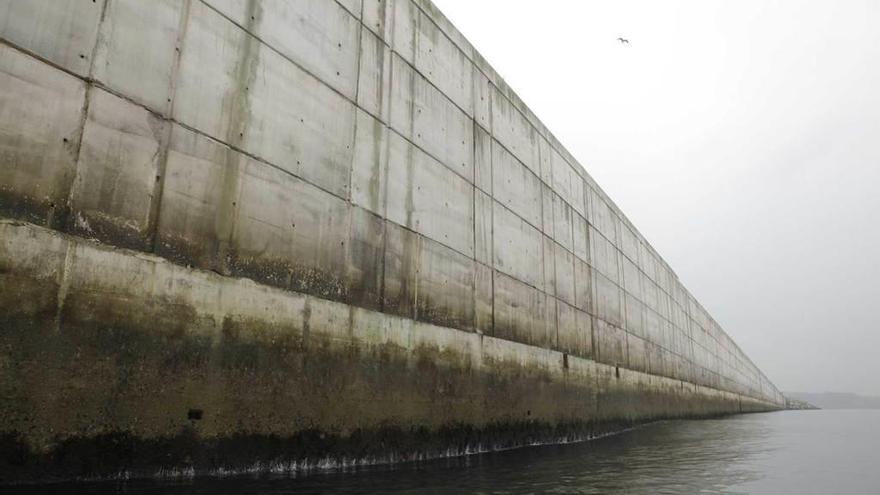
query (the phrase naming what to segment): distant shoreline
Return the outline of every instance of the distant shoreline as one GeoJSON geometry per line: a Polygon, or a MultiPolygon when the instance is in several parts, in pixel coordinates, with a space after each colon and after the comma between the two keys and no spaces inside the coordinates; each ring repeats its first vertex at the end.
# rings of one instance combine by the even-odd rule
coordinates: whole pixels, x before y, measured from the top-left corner
{"type": "Polygon", "coordinates": [[[821,409],[880,409],[880,397],[870,396],[865,396],[853,393],[829,392],[818,393],[802,392],[788,392],[784,394],[791,400],[806,402],[813,405],[821,409]]]}

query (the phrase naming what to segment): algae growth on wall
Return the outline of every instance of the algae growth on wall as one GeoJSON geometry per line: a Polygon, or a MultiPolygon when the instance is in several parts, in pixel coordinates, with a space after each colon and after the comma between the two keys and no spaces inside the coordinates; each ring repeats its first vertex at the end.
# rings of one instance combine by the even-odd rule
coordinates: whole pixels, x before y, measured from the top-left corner
{"type": "Polygon", "coordinates": [[[200,472],[254,466],[280,470],[332,462],[373,462],[434,456],[563,439],[582,438],[656,418],[775,409],[784,404],[781,394],[701,306],[611,200],[441,13],[428,0],[250,0],[98,0],[4,0],[0,2],[0,336],[0,407],[4,476],[25,478],[49,466],[61,476],[188,469],[200,472]]]}

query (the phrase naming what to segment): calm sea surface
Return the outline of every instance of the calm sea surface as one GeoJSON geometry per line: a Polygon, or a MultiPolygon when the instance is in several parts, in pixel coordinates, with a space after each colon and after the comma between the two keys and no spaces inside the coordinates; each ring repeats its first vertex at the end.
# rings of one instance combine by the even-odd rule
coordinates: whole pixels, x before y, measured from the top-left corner
{"type": "Polygon", "coordinates": [[[264,478],[206,479],[182,482],[136,482],[45,487],[28,489],[36,493],[56,493],[247,494],[270,495],[301,493],[365,493],[509,494],[532,493],[583,494],[677,494],[698,493],[789,494],[880,494],[880,410],[827,410],[819,411],[793,411],[735,416],[717,420],[660,422],[588,443],[538,447],[432,462],[371,469],[356,472],[314,474],[297,478],[264,478]]]}

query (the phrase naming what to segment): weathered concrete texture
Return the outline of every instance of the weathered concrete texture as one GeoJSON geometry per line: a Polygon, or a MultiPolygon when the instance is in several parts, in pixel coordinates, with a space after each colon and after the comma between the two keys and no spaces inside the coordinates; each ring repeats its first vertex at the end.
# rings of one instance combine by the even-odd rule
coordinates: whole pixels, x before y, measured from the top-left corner
{"type": "MultiPolygon", "coordinates": [[[[58,460],[59,452],[120,442],[141,453],[181,444],[194,464],[245,441],[253,455],[223,457],[224,466],[257,459],[415,455],[417,437],[434,455],[463,438],[489,445],[527,442],[528,436],[581,435],[651,418],[700,415],[782,407],[782,395],[700,305],[605,193],[429,0],[192,0],[145,2],[130,0],[0,0],[0,187],[2,307],[2,447],[30,466],[54,461],[67,474],[116,470],[116,463],[74,467],[58,460]],[[203,411],[203,420],[185,418],[188,409],[203,411]],[[312,433],[339,440],[313,443],[312,433]]],[[[155,459],[132,454],[123,465],[156,465],[155,459]]]]}
{"type": "Polygon", "coordinates": [[[4,417],[4,480],[47,471],[63,476],[111,475],[124,470],[194,468],[200,472],[239,468],[260,462],[273,465],[411,458],[586,437],[658,417],[691,417],[774,408],[774,404],[727,392],[600,363],[548,349],[416,321],[176,265],[158,257],[110,248],[27,224],[0,221],[0,350],[0,397],[0,417],[4,417]],[[241,446],[258,449],[243,454],[241,446]]]}

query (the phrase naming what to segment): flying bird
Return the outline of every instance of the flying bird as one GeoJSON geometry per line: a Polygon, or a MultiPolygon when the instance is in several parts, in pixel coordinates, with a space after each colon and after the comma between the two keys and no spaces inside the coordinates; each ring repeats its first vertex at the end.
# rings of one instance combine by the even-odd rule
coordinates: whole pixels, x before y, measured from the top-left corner
{"type": "Polygon", "coordinates": [[[622,44],[629,44],[629,40],[627,39],[621,38],[623,37],[618,37],[617,40],[622,44]]]}

